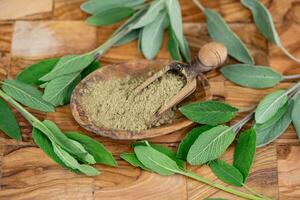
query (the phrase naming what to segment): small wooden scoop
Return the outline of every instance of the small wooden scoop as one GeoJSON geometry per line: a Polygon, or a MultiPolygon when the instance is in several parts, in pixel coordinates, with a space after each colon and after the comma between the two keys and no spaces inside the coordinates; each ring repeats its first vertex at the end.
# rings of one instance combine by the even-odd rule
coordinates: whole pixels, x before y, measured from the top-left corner
{"type": "Polygon", "coordinates": [[[149,124],[153,124],[159,120],[162,114],[168,110],[176,105],[195,91],[197,84],[196,77],[200,75],[204,79],[203,73],[213,70],[221,66],[225,61],[227,57],[227,49],[223,44],[214,42],[210,42],[205,45],[199,50],[198,57],[189,64],[182,63],[178,62],[174,62],[168,65],[160,71],[155,74],[149,78],[134,90],[132,94],[138,94],[149,85],[160,77],[166,73],[171,71],[182,74],[186,79],[187,83],[173,98],[159,109],[153,117],[149,124]]]}

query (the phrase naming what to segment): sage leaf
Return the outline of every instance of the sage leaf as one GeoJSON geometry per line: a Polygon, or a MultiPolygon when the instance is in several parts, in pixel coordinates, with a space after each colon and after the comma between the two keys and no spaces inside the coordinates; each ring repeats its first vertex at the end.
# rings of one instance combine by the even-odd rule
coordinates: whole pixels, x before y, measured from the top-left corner
{"type": "Polygon", "coordinates": [[[73,74],[76,72],[80,72],[81,71],[90,65],[94,60],[94,55],[90,54],[84,54],[82,55],[77,55],[79,56],[73,55],[68,55],[61,58],[52,71],[47,74],[41,78],[39,79],[42,81],[49,81],[64,75],[73,74]]]}
{"type": "Polygon", "coordinates": [[[238,109],[235,108],[227,104],[216,101],[205,101],[203,102],[191,103],[187,105],[180,107],[179,109],[183,115],[187,117],[191,121],[203,124],[214,125],[221,124],[229,121],[234,118],[238,109]]]}
{"type": "Polygon", "coordinates": [[[246,46],[245,45],[239,38],[230,28],[223,19],[218,13],[210,9],[205,9],[204,13],[206,17],[207,21],[207,27],[209,34],[213,40],[221,43],[225,45],[230,56],[241,62],[249,64],[253,64],[255,62],[254,61],[246,46]]]}
{"type": "Polygon", "coordinates": [[[136,30],[134,30],[130,32],[122,38],[115,43],[114,46],[115,47],[123,45],[133,41],[137,39],[138,39],[140,30],[138,29],[136,30]]]}
{"type": "Polygon", "coordinates": [[[134,151],[139,161],[145,166],[151,170],[163,176],[174,175],[176,172],[181,171],[176,162],[166,155],[163,154],[151,147],[151,146],[138,145],[134,147],[134,151]]]}
{"type": "Polygon", "coordinates": [[[275,123],[271,126],[262,130],[256,129],[257,137],[256,145],[257,147],[261,147],[266,145],[270,143],[276,139],[282,134],[283,134],[290,124],[292,120],[291,117],[291,113],[293,105],[290,102],[289,107],[285,114],[275,123]]]}
{"type": "Polygon", "coordinates": [[[224,67],[221,68],[221,71],[224,76],[231,81],[239,85],[246,87],[254,88],[256,89],[267,88],[272,87],[278,84],[283,78],[281,74],[275,71],[269,67],[261,66],[255,66],[248,64],[235,64],[233,65],[228,65],[224,67]]]}
{"type": "Polygon", "coordinates": [[[173,30],[171,26],[169,26],[168,31],[169,38],[168,43],[168,50],[173,60],[180,61],[182,58],[181,57],[179,44],[173,30]]]}
{"type": "Polygon", "coordinates": [[[80,73],[75,73],[62,76],[61,76],[51,81],[47,84],[44,92],[43,99],[48,102],[55,106],[63,105],[69,101],[72,91],[80,80],[80,73]]]}
{"type": "Polygon", "coordinates": [[[43,95],[41,91],[30,85],[24,83],[17,80],[5,80],[2,87],[3,91],[16,100],[21,103],[30,108],[41,111],[46,112],[54,112],[54,107],[50,104],[47,102],[43,100],[42,95],[43,95]]]}
{"type": "Polygon", "coordinates": [[[51,71],[58,62],[60,58],[52,58],[50,59],[42,60],[42,61],[35,63],[29,66],[23,70],[17,75],[16,79],[20,81],[25,83],[30,84],[40,85],[44,83],[45,82],[38,80],[42,77],[51,71]]]}
{"type": "Polygon", "coordinates": [[[88,75],[101,67],[101,65],[99,61],[95,61],[93,62],[86,68],[81,72],[81,77],[82,79],[86,77],[88,75]]]}
{"type": "Polygon", "coordinates": [[[85,2],[80,6],[81,10],[90,14],[96,14],[100,12],[102,12],[109,9],[118,7],[122,6],[129,7],[133,7],[141,4],[145,2],[145,0],[121,0],[123,1],[117,0],[100,0],[102,1],[96,0],[91,0],[85,2]]]}
{"type": "Polygon", "coordinates": [[[242,183],[245,183],[248,177],[251,167],[252,166],[256,150],[256,133],[254,129],[250,129],[241,133],[238,139],[236,147],[235,146],[234,157],[233,166],[239,170],[239,171],[242,175],[243,176],[242,183]]]}
{"type": "Polygon", "coordinates": [[[117,7],[113,8],[99,12],[89,17],[85,22],[90,25],[97,26],[102,26],[111,25],[120,21],[130,16],[134,13],[134,9],[130,7],[117,7]]]}
{"type": "MultiPolygon", "coordinates": [[[[71,142],[76,146],[83,152],[85,153],[84,159],[80,159],[79,157],[80,161],[82,161],[84,163],[91,164],[95,164],[96,162],[93,156],[86,151],[86,150],[81,143],[80,143],[75,140],[70,139],[71,142]]],[[[77,156],[75,155],[74,155],[75,157],[77,156]]]]}
{"type": "Polygon", "coordinates": [[[293,124],[296,130],[297,135],[300,140],[300,96],[299,93],[293,101],[293,105],[294,103],[292,113],[291,115],[293,124]]]}
{"type": "Polygon", "coordinates": [[[75,169],[68,167],[56,154],[53,149],[52,143],[51,142],[47,137],[47,136],[42,133],[42,132],[35,128],[33,128],[32,133],[32,137],[34,141],[41,150],[46,154],[55,162],[64,168],[76,173],[81,174],[81,172],[75,169]]]}
{"type": "Polygon", "coordinates": [[[150,6],[144,15],[140,17],[140,19],[135,23],[130,26],[130,30],[132,30],[140,28],[145,26],[149,24],[154,21],[157,17],[159,15],[160,11],[164,9],[164,1],[160,0],[154,0],[156,1],[152,1],[150,6]]]}
{"type": "Polygon", "coordinates": [[[177,153],[177,157],[181,159],[186,160],[188,152],[189,151],[191,146],[193,145],[195,141],[199,136],[201,134],[206,131],[207,131],[214,127],[209,125],[205,125],[203,126],[194,128],[186,134],[186,135],[181,141],[178,148],[177,153]]]}
{"type": "Polygon", "coordinates": [[[182,20],[180,4],[179,4],[178,0],[165,0],[166,5],[168,12],[170,20],[170,23],[176,37],[179,43],[180,51],[181,49],[182,54],[186,61],[190,61],[191,59],[190,52],[186,41],[184,37],[183,30],[182,20]]]}
{"type": "Polygon", "coordinates": [[[161,12],[152,23],[149,24],[144,27],[142,32],[141,39],[141,49],[144,56],[149,60],[154,58],[158,52],[162,44],[164,31],[165,25],[166,25],[167,17],[166,13],[162,12],[161,12]]]}
{"type": "Polygon", "coordinates": [[[256,123],[261,124],[267,121],[273,117],[277,112],[277,111],[285,105],[289,99],[286,93],[287,92],[283,90],[279,90],[267,95],[261,100],[256,109],[255,114],[255,119],[256,123]]]}
{"type": "Polygon", "coordinates": [[[212,128],[207,131],[206,131],[199,135],[199,136],[190,148],[190,149],[187,156],[187,161],[192,165],[200,165],[218,158],[224,153],[230,144],[231,144],[235,137],[235,133],[233,132],[232,128],[227,126],[221,125],[218,126],[213,128],[212,128]]]}
{"type": "Polygon", "coordinates": [[[23,140],[22,139],[20,128],[16,119],[12,111],[6,103],[1,99],[0,100],[0,130],[10,137],[19,141],[23,140]]]}
{"type": "Polygon", "coordinates": [[[136,153],[124,153],[120,155],[121,158],[130,164],[135,167],[138,167],[147,171],[151,171],[150,172],[152,171],[146,167],[140,162],[135,154],[136,153]]]}
{"type": "Polygon", "coordinates": [[[65,133],[67,137],[78,142],[85,148],[88,153],[92,155],[96,162],[96,163],[103,164],[111,166],[117,166],[117,163],[112,154],[106,149],[104,145],[97,141],[85,135],[79,133],[77,132],[71,131],[65,133]]]}
{"type": "Polygon", "coordinates": [[[66,151],[56,144],[54,143],[52,143],[53,149],[56,155],[63,161],[65,165],[73,169],[78,170],[84,174],[88,175],[89,176],[95,176],[100,174],[100,172],[96,169],[88,165],[83,164],[79,164],[77,160],[71,155],[66,151]]]}
{"type": "Polygon", "coordinates": [[[243,176],[239,170],[233,166],[221,160],[217,159],[215,160],[210,162],[209,165],[214,174],[221,180],[226,183],[231,185],[239,187],[243,186],[243,176]]]}

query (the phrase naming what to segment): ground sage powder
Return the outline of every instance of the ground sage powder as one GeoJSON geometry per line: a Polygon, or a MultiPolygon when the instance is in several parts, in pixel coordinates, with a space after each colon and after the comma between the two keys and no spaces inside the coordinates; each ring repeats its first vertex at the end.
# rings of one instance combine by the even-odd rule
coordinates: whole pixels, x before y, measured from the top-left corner
{"type": "Polygon", "coordinates": [[[172,122],[176,116],[174,108],[165,113],[156,124],[149,124],[153,116],[161,106],[165,104],[181,90],[185,83],[184,77],[173,73],[168,72],[151,84],[140,93],[136,95],[132,95],[132,91],[143,82],[144,82],[147,77],[137,77],[139,78],[128,77],[124,79],[119,79],[104,81],[96,81],[90,84],[87,89],[84,89],[82,97],[82,103],[84,111],[92,122],[97,125],[102,127],[125,130],[136,131],[144,130],[153,126],[159,126],[159,125],[172,122]]]}

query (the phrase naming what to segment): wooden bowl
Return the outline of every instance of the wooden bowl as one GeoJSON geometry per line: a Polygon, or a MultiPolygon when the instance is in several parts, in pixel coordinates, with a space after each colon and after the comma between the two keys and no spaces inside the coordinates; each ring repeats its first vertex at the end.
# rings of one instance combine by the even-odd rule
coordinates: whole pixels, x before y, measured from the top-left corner
{"type": "MultiPolygon", "coordinates": [[[[87,87],[92,82],[103,80],[107,80],[119,78],[124,78],[128,76],[136,76],[148,73],[149,71],[154,72],[158,71],[171,62],[168,60],[155,60],[151,61],[145,60],[137,60],[135,61],[131,61],[124,63],[113,65],[104,66],[90,74],[79,83],[73,91],[70,104],[73,116],[75,119],[83,128],[99,135],[115,139],[124,140],[132,140],[150,138],[168,134],[192,125],[193,123],[185,118],[184,116],[181,117],[173,123],[151,128],[146,130],[140,131],[134,131],[116,130],[98,126],[89,121],[82,107],[82,103],[83,89],[87,87]]],[[[187,98],[183,103],[198,101],[203,100],[208,98],[202,85],[199,78],[197,78],[197,88],[194,93],[187,98]]]]}

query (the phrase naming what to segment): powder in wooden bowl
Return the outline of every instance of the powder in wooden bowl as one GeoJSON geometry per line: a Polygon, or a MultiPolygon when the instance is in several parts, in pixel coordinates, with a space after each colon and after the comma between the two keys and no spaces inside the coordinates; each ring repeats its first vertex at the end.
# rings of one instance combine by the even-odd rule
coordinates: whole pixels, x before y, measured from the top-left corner
{"type": "Polygon", "coordinates": [[[154,114],[158,111],[160,107],[166,103],[181,90],[185,83],[185,78],[179,75],[172,73],[167,73],[156,80],[141,92],[137,95],[133,95],[132,92],[135,88],[145,81],[147,77],[141,77],[137,78],[129,77],[122,79],[93,82],[88,88],[83,91],[82,102],[83,108],[90,121],[99,126],[108,128],[135,131],[145,130],[153,126],[158,126],[162,124],[171,123],[176,116],[174,108],[163,114],[161,118],[156,124],[152,125],[149,124],[154,114]]]}

